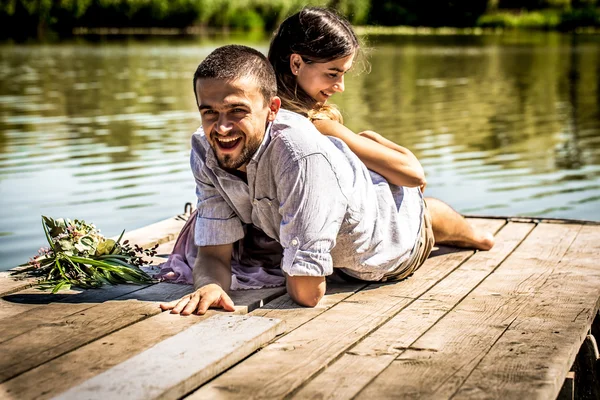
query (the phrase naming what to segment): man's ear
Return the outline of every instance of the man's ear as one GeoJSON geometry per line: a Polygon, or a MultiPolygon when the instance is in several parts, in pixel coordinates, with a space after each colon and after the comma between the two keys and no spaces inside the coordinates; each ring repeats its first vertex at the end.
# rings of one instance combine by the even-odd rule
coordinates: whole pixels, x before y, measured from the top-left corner
{"type": "Polygon", "coordinates": [[[271,122],[275,119],[279,110],[281,106],[281,101],[279,97],[275,96],[271,99],[269,106],[269,108],[268,121],[271,122]]]}
{"type": "Polygon", "coordinates": [[[290,68],[293,75],[298,75],[299,70],[303,62],[302,57],[298,54],[294,53],[290,55],[290,68]]]}

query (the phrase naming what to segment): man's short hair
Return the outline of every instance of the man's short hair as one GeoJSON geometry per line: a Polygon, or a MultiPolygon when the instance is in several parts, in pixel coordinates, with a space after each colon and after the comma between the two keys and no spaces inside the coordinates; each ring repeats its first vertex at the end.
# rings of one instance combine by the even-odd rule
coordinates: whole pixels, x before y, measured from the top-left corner
{"type": "Polygon", "coordinates": [[[193,79],[193,87],[197,102],[196,84],[198,79],[217,79],[230,81],[246,77],[250,77],[256,81],[266,104],[269,104],[271,99],[277,94],[277,83],[275,73],[271,64],[263,54],[252,48],[240,45],[226,45],[216,49],[207,56],[198,66],[193,79]]]}

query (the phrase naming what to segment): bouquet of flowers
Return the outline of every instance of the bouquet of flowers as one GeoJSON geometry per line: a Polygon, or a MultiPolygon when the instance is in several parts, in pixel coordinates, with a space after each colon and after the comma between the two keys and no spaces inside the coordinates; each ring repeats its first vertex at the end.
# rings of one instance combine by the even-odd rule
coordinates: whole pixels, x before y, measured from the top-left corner
{"type": "Polygon", "coordinates": [[[157,245],[149,249],[143,249],[135,244],[133,249],[127,240],[120,244],[124,231],[117,240],[104,238],[94,224],[89,224],[82,220],[54,219],[42,215],[42,223],[49,246],[41,248],[36,256],[12,274],[24,274],[40,278],[40,285],[44,288],[53,288],[52,293],[56,293],[60,288],[68,289],[71,285],[83,288],[99,287],[103,284],[135,283],[140,285],[154,280],[139,267],[149,263],[143,259],[143,255],[152,256],[156,255],[157,245]]]}

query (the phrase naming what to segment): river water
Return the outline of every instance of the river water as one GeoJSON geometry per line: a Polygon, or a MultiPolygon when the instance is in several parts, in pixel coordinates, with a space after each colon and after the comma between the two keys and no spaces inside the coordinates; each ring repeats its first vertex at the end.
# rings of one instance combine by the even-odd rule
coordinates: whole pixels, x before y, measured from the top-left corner
{"type": "MultiPolygon", "coordinates": [[[[346,92],[331,99],[342,109],[348,127],[356,131],[372,129],[412,150],[425,166],[428,182],[426,195],[441,198],[461,212],[472,215],[529,216],[600,220],[600,36],[550,33],[515,33],[502,35],[397,35],[368,37],[370,73],[359,65],[346,78],[346,92]]],[[[0,45],[0,271],[27,261],[45,242],[39,216],[76,218],[95,223],[109,237],[183,212],[184,204],[195,200],[193,179],[189,169],[190,136],[199,124],[192,88],[192,75],[198,63],[214,48],[233,39],[169,38],[148,40],[135,39],[42,45],[0,45]]],[[[260,40],[246,43],[266,53],[268,42],[260,40]]]]}

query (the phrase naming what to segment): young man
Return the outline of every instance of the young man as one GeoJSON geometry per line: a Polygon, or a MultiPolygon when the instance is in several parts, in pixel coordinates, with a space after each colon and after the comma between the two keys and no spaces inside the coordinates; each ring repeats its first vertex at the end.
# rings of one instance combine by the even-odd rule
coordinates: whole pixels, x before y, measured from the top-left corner
{"type": "Polygon", "coordinates": [[[191,163],[197,186],[198,206],[195,234],[198,255],[193,271],[195,292],[173,302],[161,304],[162,308],[186,315],[195,312],[202,314],[211,306],[233,311],[233,303],[226,292],[231,283],[231,261],[233,244],[244,237],[244,225],[252,225],[280,243],[283,250],[281,268],[285,275],[288,294],[300,305],[315,306],[325,293],[325,278],[336,268],[341,274],[368,281],[398,280],[409,275],[425,261],[433,245],[432,216],[444,241],[482,248],[490,248],[494,241],[490,234],[477,234],[463,218],[443,203],[429,199],[426,206],[419,189],[390,185],[380,175],[369,171],[341,140],[321,135],[307,118],[280,108],[275,76],[270,64],[260,52],[244,46],[230,45],[215,50],[199,66],[194,77],[194,87],[203,127],[193,136],[191,163]]]}

